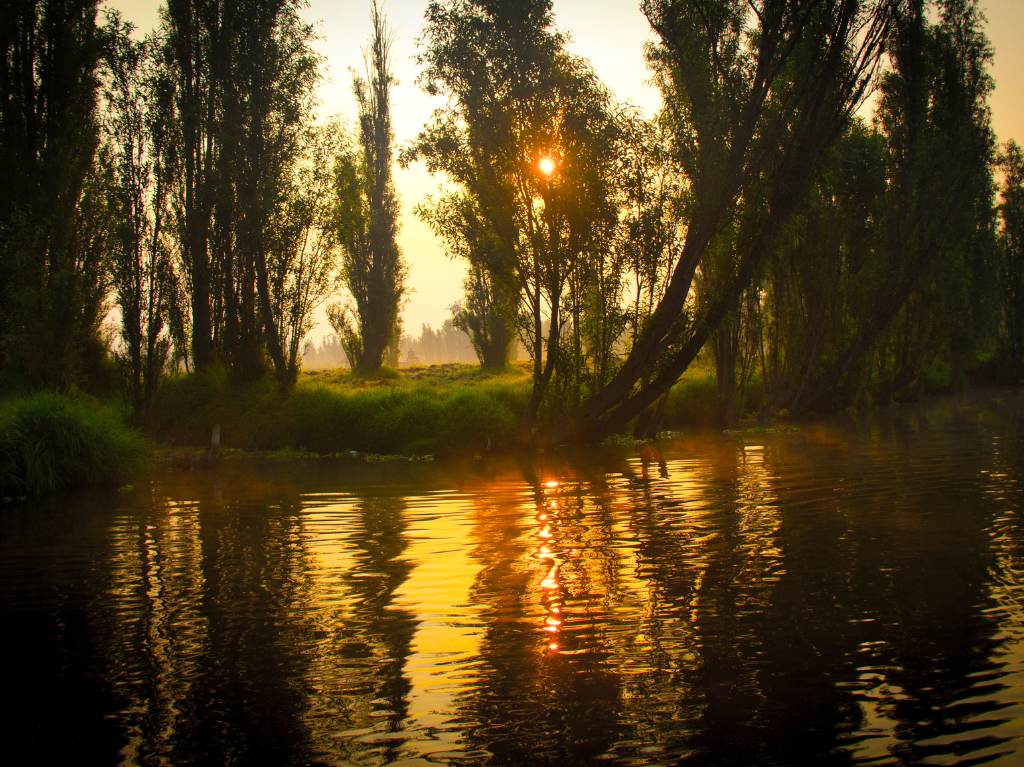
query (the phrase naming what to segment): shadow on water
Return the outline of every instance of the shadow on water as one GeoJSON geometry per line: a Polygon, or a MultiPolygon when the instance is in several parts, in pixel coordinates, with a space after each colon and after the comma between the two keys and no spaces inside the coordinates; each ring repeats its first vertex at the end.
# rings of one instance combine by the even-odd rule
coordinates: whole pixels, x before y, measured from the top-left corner
{"type": "Polygon", "coordinates": [[[948,764],[1019,763],[1024,661],[1021,483],[1024,464],[1024,397],[998,392],[805,427],[800,433],[696,436],[631,453],[554,457],[531,464],[348,467],[331,463],[226,468],[219,473],[168,474],[132,492],[5,509],[0,520],[0,601],[11,668],[8,691],[19,707],[7,718],[8,743],[40,763],[205,764],[948,764]]]}

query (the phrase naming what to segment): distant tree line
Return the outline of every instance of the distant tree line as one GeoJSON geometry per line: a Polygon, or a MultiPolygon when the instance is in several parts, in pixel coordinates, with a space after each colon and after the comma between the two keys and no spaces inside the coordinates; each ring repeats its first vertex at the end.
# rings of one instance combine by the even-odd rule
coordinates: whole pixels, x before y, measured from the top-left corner
{"type": "MultiPolygon", "coordinates": [[[[452,318],[448,318],[436,329],[429,324],[423,324],[418,335],[402,334],[397,345],[398,364],[402,367],[450,363],[473,364],[479,360],[468,335],[460,329],[452,318]]],[[[307,340],[302,353],[302,364],[304,369],[326,369],[352,366],[342,338],[335,333],[322,338],[319,343],[307,340]]],[[[516,350],[512,350],[514,360],[516,350]]]]}
{"type": "Polygon", "coordinates": [[[399,210],[392,165],[422,162],[445,183],[415,209],[467,271],[464,295],[441,334],[462,333],[484,369],[501,370],[518,344],[531,360],[532,392],[523,420],[524,435],[549,441],[596,439],[631,426],[641,436],[656,431],[668,391],[699,358],[713,364],[723,422],[747,413],[798,415],[917,395],[933,378],[961,388],[972,378],[1018,383],[1024,375],[1024,161],[1017,145],[997,146],[990,122],[991,52],[977,0],[643,0],[640,4],[656,36],[646,55],[665,105],[651,120],[615,100],[554,24],[551,0],[436,0],[428,5],[419,56],[421,86],[441,103],[416,139],[396,154],[391,121],[391,40],[386,21],[374,2],[365,73],[353,81],[358,111],[353,128],[314,120],[322,66],[296,0],[165,0],[157,29],[144,38],[94,0],[12,0],[0,9],[0,172],[0,387],[74,390],[101,376],[113,355],[129,403],[143,413],[166,372],[224,366],[239,383],[269,375],[288,388],[299,372],[315,308],[334,296],[327,314],[347,361],[363,375],[406,360],[434,361],[433,330],[404,345],[400,319],[408,267],[397,244],[399,210]],[[103,320],[117,317],[117,338],[104,338],[103,320]]]}

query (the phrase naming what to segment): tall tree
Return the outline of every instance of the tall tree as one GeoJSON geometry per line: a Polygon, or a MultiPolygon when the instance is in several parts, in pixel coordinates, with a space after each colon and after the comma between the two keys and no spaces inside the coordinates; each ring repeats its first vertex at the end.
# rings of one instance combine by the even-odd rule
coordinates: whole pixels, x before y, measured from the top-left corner
{"type": "Polygon", "coordinates": [[[518,168],[520,176],[535,164],[540,151],[538,131],[557,52],[564,40],[553,32],[550,2],[496,3],[483,0],[460,0],[430,3],[426,13],[426,25],[418,60],[423,69],[419,81],[428,94],[445,96],[450,105],[435,112],[432,121],[403,156],[403,162],[423,160],[431,172],[441,172],[462,190],[419,207],[417,211],[445,243],[451,256],[465,258],[469,265],[465,299],[459,308],[459,322],[471,334],[483,367],[497,369],[505,367],[519,316],[521,295],[516,270],[514,204],[515,184],[508,179],[509,169],[518,168]]]}
{"type": "Polygon", "coordinates": [[[868,378],[871,359],[880,359],[887,388],[894,393],[915,387],[922,368],[938,351],[952,368],[954,381],[962,377],[975,342],[974,328],[984,326],[985,284],[992,282],[985,272],[993,261],[994,236],[992,164],[994,149],[987,99],[993,85],[988,70],[991,55],[976,0],[937,0],[938,22],[928,23],[929,5],[922,0],[912,0],[901,15],[892,47],[893,68],[883,77],[878,122],[886,140],[889,169],[879,242],[882,254],[878,279],[857,310],[857,332],[847,337],[789,407],[793,413],[844,406],[868,378]]]}
{"type": "Polygon", "coordinates": [[[651,51],[673,128],[675,152],[691,185],[685,239],[663,296],[614,377],[548,435],[548,439],[595,438],[622,428],[666,392],[689,365],[752,280],[772,242],[802,196],[821,155],[841,133],[871,84],[898,6],[890,0],[828,0],[812,3],[778,0],[710,4],[696,0],[648,0],[642,5],[660,41],[651,51]],[[688,299],[697,269],[714,246],[733,227],[741,198],[745,203],[729,279],[695,311],[688,299]]]}
{"type": "Polygon", "coordinates": [[[108,74],[104,88],[106,107],[104,114],[104,159],[108,169],[112,233],[110,255],[111,283],[120,312],[120,347],[117,352],[127,383],[128,400],[137,416],[147,409],[170,354],[170,340],[166,320],[175,280],[165,231],[167,208],[166,181],[160,172],[167,147],[166,111],[161,108],[161,84],[154,70],[153,42],[133,42],[130,28],[111,13],[108,24],[114,33],[108,60],[108,74]]]}
{"type": "Polygon", "coordinates": [[[306,181],[296,170],[306,154],[314,103],[314,90],[319,78],[319,60],[309,46],[313,30],[298,17],[299,0],[239,0],[238,28],[233,31],[236,53],[232,68],[231,111],[226,110],[223,140],[225,146],[235,138],[229,114],[238,114],[238,132],[232,162],[231,194],[234,227],[234,285],[224,276],[224,291],[233,291],[241,330],[236,355],[238,372],[246,377],[262,373],[264,353],[269,357],[278,380],[285,385],[293,383],[297,372],[289,350],[295,340],[284,337],[280,311],[291,310],[282,291],[299,254],[287,234],[278,226],[289,202],[298,203],[297,195],[304,194],[292,185],[306,181]]]}
{"type": "Polygon", "coordinates": [[[338,202],[335,222],[342,247],[342,279],[356,306],[332,305],[329,319],[342,340],[352,368],[364,373],[376,373],[384,363],[386,350],[396,349],[400,334],[400,311],[405,288],[406,268],[397,244],[399,206],[393,180],[393,135],[391,123],[390,89],[394,82],[391,70],[391,36],[385,19],[374,1],[371,12],[373,31],[366,64],[367,79],[355,78],[354,89],[359,109],[358,148],[341,146],[336,165],[338,202]]]}
{"type": "Polygon", "coordinates": [[[282,380],[290,384],[297,378],[303,341],[313,327],[313,313],[334,289],[338,256],[337,233],[332,223],[334,204],[334,179],[332,159],[339,140],[340,129],[335,123],[309,128],[303,140],[303,156],[290,169],[267,232],[268,252],[267,284],[270,298],[270,315],[276,324],[275,335],[279,341],[284,364],[282,380]]]}
{"type": "Polygon", "coordinates": [[[86,350],[98,348],[97,335],[105,288],[102,265],[105,209],[95,161],[98,141],[97,111],[99,75],[106,33],[96,25],[97,0],[11,0],[0,8],[0,195],[0,366],[10,383],[69,388],[81,383],[86,350]]]}
{"type": "Polygon", "coordinates": [[[507,360],[509,332],[502,327],[515,322],[533,361],[533,391],[526,415],[527,426],[536,419],[544,404],[581,396],[591,364],[600,368],[606,354],[594,348],[615,336],[603,322],[605,309],[616,310],[622,284],[608,257],[615,217],[610,183],[617,132],[608,95],[585,62],[567,53],[565,37],[554,29],[550,0],[533,0],[515,4],[473,0],[430,3],[420,61],[425,67],[421,82],[428,93],[446,95],[449,105],[439,110],[403,158],[424,160],[429,170],[444,173],[460,190],[419,209],[455,255],[464,255],[471,261],[467,300],[463,305],[462,323],[473,332],[483,360],[495,367],[507,360]]]}
{"type": "Polygon", "coordinates": [[[1020,382],[1024,376],[1024,153],[1016,142],[1010,141],[1004,148],[1000,161],[1004,175],[999,212],[1001,221],[1001,271],[1000,280],[1002,291],[1002,342],[1007,376],[1014,382],[1020,382]]]}
{"type": "Polygon", "coordinates": [[[311,48],[312,28],[301,20],[299,0],[168,0],[163,22],[163,76],[173,94],[172,134],[165,166],[174,215],[174,232],[188,300],[193,363],[200,369],[219,360],[243,381],[263,375],[269,362],[282,385],[292,383],[297,373],[288,353],[293,339],[282,337],[283,296],[274,294],[296,256],[282,245],[280,219],[296,191],[289,186],[300,180],[295,168],[305,161],[320,61],[311,48]]]}
{"type": "Polygon", "coordinates": [[[169,182],[173,181],[173,202],[180,260],[186,280],[190,312],[188,332],[192,364],[199,369],[212,365],[215,356],[212,310],[212,283],[210,249],[211,220],[214,202],[214,164],[216,145],[216,119],[219,94],[218,69],[214,66],[215,59],[229,54],[222,38],[221,3],[216,0],[168,0],[163,12],[164,62],[168,81],[172,84],[174,114],[171,122],[175,130],[166,168],[169,182]]]}

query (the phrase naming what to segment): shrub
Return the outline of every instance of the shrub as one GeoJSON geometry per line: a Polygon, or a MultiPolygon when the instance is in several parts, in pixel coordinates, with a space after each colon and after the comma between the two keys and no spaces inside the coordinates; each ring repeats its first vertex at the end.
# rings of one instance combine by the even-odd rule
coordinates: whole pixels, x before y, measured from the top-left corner
{"type": "Polygon", "coordinates": [[[140,435],[126,426],[117,411],[86,398],[72,398],[52,393],[40,393],[10,400],[0,405],[0,496],[39,496],[67,489],[104,485],[116,485],[141,467],[148,455],[148,445],[140,435]]]}

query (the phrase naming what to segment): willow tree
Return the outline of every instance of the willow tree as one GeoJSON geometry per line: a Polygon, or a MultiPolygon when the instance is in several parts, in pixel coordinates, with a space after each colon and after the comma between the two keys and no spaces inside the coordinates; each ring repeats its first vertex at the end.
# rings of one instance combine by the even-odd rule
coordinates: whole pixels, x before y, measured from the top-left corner
{"type": "Polygon", "coordinates": [[[399,206],[392,175],[393,139],[391,120],[390,89],[394,81],[391,71],[391,37],[385,20],[374,1],[371,14],[373,32],[366,63],[367,79],[355,78],[354,87],[359,113],[357,146],[341,145],[336,162],[336,230],[342,247],[341,274],[343,284],[351,295],[354,306],[333,305],[329,311],[330,322],[340,337],[352,368],[364,374],[373,374],[382,368],[387,350],[397,346],[400,335],[400,316],[406,270],[397,242],[399,206]]]}
{"type": "Polygon", "coordinates": [[[709,2],[697,0],[646,0],[642,6],[659,40],[650,52],[673,131],[674,153],[684,169],[689,186],[685,239],[663,295],[614,377],[547,435],[547,439],[596,438],[620,429],[663,395],[687,368],[757,273],[765,254],[798,203],[823,152],[837,139],[867,92],[900,6],[891,0],[780,0],[709,2]],[[729,274],[699,306],[689,300],[696,272],[720,238],[739,225],[729,274]],[[744,201],[742,218],[738,218],[739,201],[744,201]]]}
{"type": "Polygon", "coordinates": [[[423,68],[419,81],[427,94],[444,96],[449,104],[435,112],[431,122],[403,155],[403,162],[423,161],[432,173],[443,173],[458,189],[419,206],[417,211],[444,243],[450,256],[467,260],[466,297],[457,310],[457,322],[469,333],[483,368],[496,369],[506,367],[520,312],[520,289],[516,273],[515,183],[508,174],[515,169],[520,177],[534,167],[541,150],[538,132],[550,114],[556,56],[564,41],[552,31],[551,3],[545,0],[500,4],[475,0],[430,3],[418,61],[423,68]]]}
{"type": "Polygon", "coordinates": [[[909,0],[901,14],[891,48],[893,66],[882,78],[878,115],[879,128],[884,137],[888,168],[884,195],[885,209],[878,223],[878,246],[882,255],[872,289],[863,295],[856,310],[856,331],[842,339],[801,392],[788,405],[791,411],[827,410],[846,404],[873,374],[892,395],[916,390],[923,367],[936,357],[950,366],[953,380],[962,379],[986,321],[983,317],[994,275],[986,275],[994,261],[995,229],[992,169],[994,146],[987,100],[993,84],[988,69],[991,55],[976,0],[909,0]],[[937,11],[937,21],[928,21],[931,9],[937,11]]]}

